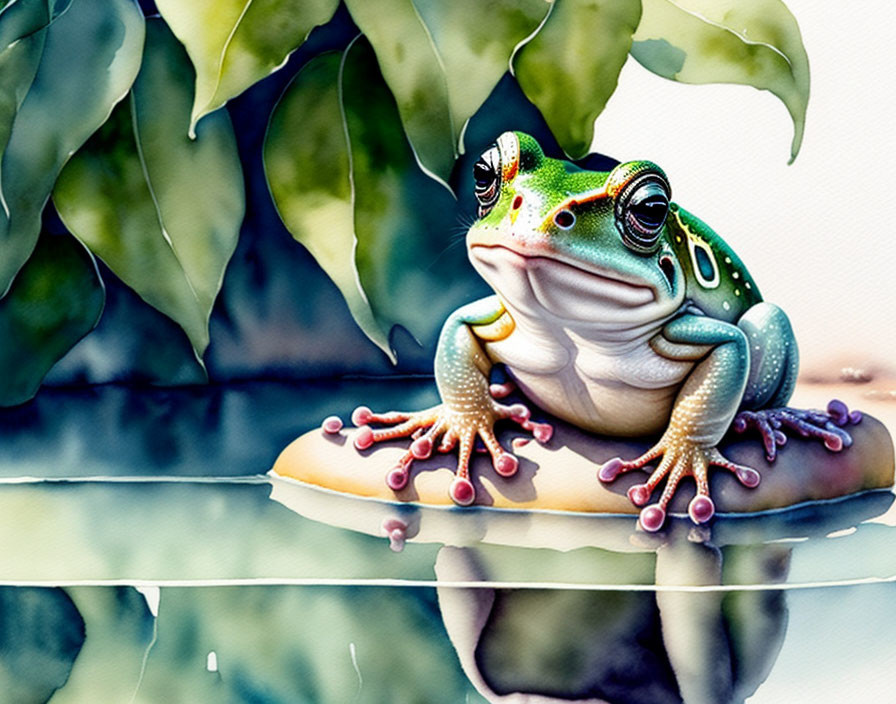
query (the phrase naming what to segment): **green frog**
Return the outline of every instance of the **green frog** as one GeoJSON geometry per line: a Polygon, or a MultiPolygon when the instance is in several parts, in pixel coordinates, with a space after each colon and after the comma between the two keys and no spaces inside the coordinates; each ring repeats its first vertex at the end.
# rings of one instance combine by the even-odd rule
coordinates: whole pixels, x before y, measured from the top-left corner
{"type": "Polygon", "coordinates": [[[622,163],[609,172],[589,171],[567,161],[547,157],[533,137],[507,131],[478,160],[473,168],[479,215],[466,237],[470,261],[496,294],[460,308],[444,323],[435,358],[435,377],[442,403],[425,411],[374,413],[362,405],[353,414],[356,448],[401,437],[413,437],[406,454],[387,475],[387,484],[397,492],[406,486],[412,461],[457,449],[457,471],[449,490],[454,503],[468,506],[476,498],[468,467],[477,441],[484,444],[499,475],[512,476],[519,461],[497,441],[494,424],[505,418],[520,424],[542,442],[550,440],[551,425],[534,422],[526,404],[500,402],[513,388],[507,384],[489,384],[492,367],[500,362],[526,398],[545,411],[587,431],[610,436],[659,436],[658,441],[639,458],[612,458],[598,468],[598,480],[610,483],[621,473],[656,465],[646,482],[630,487],[628,497],[640,509],[639,523],[647,531],[657,531],[665,521],[668,504],[684,477],[694,477],[697,491],[687,510],[694,523],[707,523],[715,512],[708,481],[710,466],[730,471],[748,488],[760,482],[758,470],[729,461],[716,447],[728,431],[758,430],[770,462],[790,433],[816,437],[834,452],[852,443],[844,426],[862,417],[834,400],[825,412],[787,408],[798,372],[798,348],[788,318],[778,306],[763,301],[756,284],[737,254],[707,225],[670,200],[670,185],[662,169],[647,160],[622,163]],[[656,488],[665,481],[658,500],[650,502],[656,488]]]}

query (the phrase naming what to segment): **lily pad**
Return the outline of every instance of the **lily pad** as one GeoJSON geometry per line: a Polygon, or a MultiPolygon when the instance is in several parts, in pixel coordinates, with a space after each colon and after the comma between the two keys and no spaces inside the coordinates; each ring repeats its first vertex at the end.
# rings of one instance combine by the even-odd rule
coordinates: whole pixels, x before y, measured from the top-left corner
{"type": "MultiPolygon", "coordinates": [[[[787,508],[811,501],[829,500],[876,489],[890,489],[894,480],[894,455],[890,433],[879,420],[866,415],[860,424],[848,426],[854,442],[841,452],[830,452],[816,438],[794,438],[772,464],[765,458],[763,446],[753,437],[728,436],[719,449],[735,463],[758,469],[763,478],[756,488],[743,487],[731,472],[713,471],[709,482],[718,513],[745,514],[787,508]]],[[[638,514],[641,510],[628,499],[627,490],[646,476],[634,471],[609,484],[598,482],[595,469],[612,457],[637,457],[653,444],[649,439],[619,439],[593,435],[553,418],[554,436],[544,445],[533,442],[512,447],[510,429],[498,438],[519,457],[519,470],[509,478],[497,474],[488,455],[477,454],[471,461],[470,474],[476,489],[475,506],[502,509],[601,514],[638,514]]],[[[357,429],[343,429],[337,434],[324,433],[319,427],[300,436],[279,455],[272,473],[347,496],[374,498],[387,502],[403,502],[427,506],[455,506],[447,489],[454,478],[454,458],[441,454],[413,462],[409,484],[395,492],[386,484],[385,477],[407,450],[407,440],[385,442],[362,452],[353,446],[357,429]]],[[[678,489],[670,503],[669,513],[685,514],[694,489],[678,489]]]]}
{"type": "Polygon", "coordinates": [[[235,248],[245,208],[242,174],[231,122],[223,110],[210,115],[203,122],[194,141],[186,137],[192,101],[193,71],[185,52],[161,20],[147,20],[147,40],[143,65],[128,100],[117,108],[108,122],[64,168],[53,195],[56,206],[67,227],[147,302],[176,321],[187,334],[199,359],[209,342],[208,321],[227,264],[235,248]]]}
{"type": "Polygon", "coordinates": [[[769,91],[782,100],[790,114],[795,127],[791,148],[791,162],[797,156],[802,140],[810,86],[808,59],[796,20],[781,0],[758,0],[749,3],[732,0],[643,0],[642,18],[634,37],[631,54],[639,63],[658,75],[684,83],[738,83],[769,91]]]}

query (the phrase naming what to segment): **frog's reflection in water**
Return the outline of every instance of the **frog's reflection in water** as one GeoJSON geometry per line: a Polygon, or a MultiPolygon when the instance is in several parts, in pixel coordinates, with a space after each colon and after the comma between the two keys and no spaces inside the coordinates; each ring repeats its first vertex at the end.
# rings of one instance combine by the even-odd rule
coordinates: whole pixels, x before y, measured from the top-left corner
{"type": "MultiPolygon", "coordinates": [[[[521,694],[536,695],[538,702],[710,703],[743,702],[767,678],[783,643],[787,622],[786,590],[772,588],[786,580],[791,548],[778,544],[720,549],[685,538],[668,542],[656,552],[656,587],[634,590],[619,588],[469,588],[440,586],[439,601],[444,621],[468,678],[490,702],[518,701],[521,694]],[[753,590],[711,587],[733,582],[773,587],[753,590]]],[[[489,581],[488,558],[475,548],[442,548],[435,568],[441,582],[489,581]]],[[[641,570],[636,555],[624,556],[608,555],[608,568],[615,570],[611,582],[625,582],[626,558],[632,558],[632,578],[641,570]]]]}
{"type": "MultiPolygon", "coordinates": [[[[808,503],[786,510],[717,516],[709,526],[696,527],[686,516],[675,516],[657,534],[638,530],[633,516],[496,509],[487,507],[461,509],[365,499],[317,489],[288,478],[273,477],[271,498],[310,519],[385,538],[394,524],[404,526],[401,543],[441,544],[434,564],[440,614],[467,679],[488,701],[506,704],[547,704],[551,702],[732,704],[752,697],[768,679],[786,639],[811,648],[818,638],[806,640],[807,625],[788,633],[788,607],[826,603],[819,587],[863,581],[870,576],[892,574],[891,562],[878,560],[891,543],[894,495],[891,491],[868,491],[842,500],[808,503]],[[855,540],[839,543],[839,535],[850,535],[855,540]]],[[[874,646],[864,644],[847,652],[875,653],[874,646]]]]}

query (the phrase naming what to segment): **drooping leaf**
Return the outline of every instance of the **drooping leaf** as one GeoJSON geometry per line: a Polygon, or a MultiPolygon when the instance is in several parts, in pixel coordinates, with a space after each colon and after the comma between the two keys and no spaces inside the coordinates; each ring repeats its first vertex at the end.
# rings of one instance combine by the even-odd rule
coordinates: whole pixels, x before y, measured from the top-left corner
{"type": "Polygon", "coordinates": [[[544,0],[454,0],[447,2],[440,0],[347,0],[353,18],[372,44],[383,75],[397,101],[402,121],[422,164],[440,178],[447,179],[456,158],[460,135],[467,121],[477,110],[506,71],[514,48],[538,27],[550,7],[544,0]]]}
{"type": "Polygon", "coordinates": [[[7,406],[23,403],[35,395],[43,378],[55,362],[61,357],[96,325],[102,312],[105,294],[92,257],[73,237],[43,234],[40,238],[32,256],[21,270],[8,293],[0,302],[0,376],[0,405],[7,406]]]}
{"type": "Polygon", "coordinates": [[[278,68],[294,50],[300,46],[313,28],[328,21],[333,16],[339,0],[189,0],[157,0],[156,5],[173,32],[185,46],[196,71],[196,88],[190,123],[191,134],[200,119],[278,68]]]}
{"type": "Polygon", "coordinates": [[[592,140],[594,122],[616,87],[619,73],[627,57],[641,13],[640,0],[554,0],[553,8],[545,24],[534,38],[520,49],[514,60],[514,71],[521,87],[527,96],[540,110],[566,153],[573,158],[580,158],[589,151],[592,140]]]}
{"type": "Polygon", "coordinates": [[[407,143],[395,103],[377,67],[372,48],[367,42],[359,41],[346,52],[342,78],[343,106],[350,145],[354,193],[355,229],[358,240],[356,258],[361,285],[372,303],[374,311],[388,325],[401,324],[419,339],[426,339],[441,328],[445,316],[434,301],[420,306],[419,296],[429,294],[450,300],[454,282],[448,260],[442,256],[451,242],[450,231],[457,233],[454,198],[447,191],[421,172],[407,143]]]}
{"type": "Polygon", "coordinates": [[[185,51],[160,19],[147,20],[147,38],[142,67],[128,99],[118,106],[102,129],[75,155],[61,174],[53,194],[56,206],[67,227],[147,302],[176,321],[187,334],[199,358],[208,344],[208,321],[227,264],[235,248],[245,207],[242,174],[231,124],[225,111],[214,112],[198,127],[196,140],[187,138],[194,74],[185,51]]]}
{"type": "MultiPolygon", "coordinates": [[[[40,59],[46,37],[44,30],[69,7],[72,0],[18,0],[18,2],[8,2],[0,6],[0,85],[3,89],[0,93],[0,160],[8,142],[15,116],[33,80],[40,63],[40,59]]],[[[2,187],[0,187],[0,199],[2,199],[2,187]]]]}
{"type": "Polygon", "coordinates": [[[5,49],[15,42],[25,38],[34,33],[46,27],[69,9],[72,0],[6,0],[0,4],[0,48],[5,49]]]}
{"type": "Polygon", "coordinates": [[[420,304],[419,295],[431,289],[450,300],[450,284],[434,265],[449,243],[445,230],[453,221],[453,200],[447,191],[420,171],[402,129],[397,107],[377,68],[372,48],[361,38],[342,55],[325,54],[306,65],[286,91],[272,116],[265,143],[265,168],[271,192],[282,219],[296,240],[305,245],[340,289],[357,323],[373,342],[391,356],[387,335],[393,324],[402,324],[418,337],[427,339],[443,320],[436,304],[420,304]]]}
{"type": "MultiPolygon", "coordinates": [[[[566,158],[540,111],[526,98],[514,77],[508,73],[499,83],[484,105],[469,122],[464,138],[469,148],[467,152],[459,161],[453,176],[460,212],[473,214],[477,212],[478,205],[475,195],[473,167],[478,157],[493,145],[497,136],[508,130],[521,131],[535,138],[546,155],[552,158],[566,158]]],[[[577,164],[587,170],[610,171],[620,162],[605,155],[593,153],[577,164]]]]}
{"type": "Polygon", "coordinates": [[[40,231],[40,215],[59,172],[68,159],[107,118],[114,105],[126,94],[139,68],[144,35],[144,18],[133,0],[60,0],[41,3],[24,0],[7,6],[0,16],[0,35],[6,40],[19,33],[21,37],[0,48],[0,173],[0,292],[7,290],[13,278],[33,250],[40,231]],[[6,23],[15,18],[17,31],[7,35],[6,23]]]}
{"type": "Polygon", "coordinates": [[[643,16],[634,38],[631,54],[641,64],[658,75],[685,83],[739,83],[770,91],[785,103],[793,121],[794,134],[791,146],[791,161],[796,157],[802,140],[809,90],[809,65],[796,20],[781,0],[758,0],[747,2],[731,0],[643,0],[643,16]]]}
{"type": "MultiPolygon", "coordinates": [[[[0,160],[8,142],[15,116],[33,80],[38,67],[46,36],[45,28],[69,7],[71,0],[59,0],[55,3],[44,0],[18,0],[18,2],[8,2],[0,6],[0,100],[0,160]]],[[[2,200],[2,184],[0,184],[0,200],[2,200]]]]}
{"type": "Polygon", "coordinates": [[[354,229],[353,194],[350,149],[345,129],[339,85],[342,58],[338,53],[323,54],[305,66],[287,90],[272,114],[264,146],[265,168],[270,190],[281,217],[295,239],[306,247],[340,290],[355,320],[368,337],[389,355],[388,335],[376,319],[360,283],[354,258],[357,241],[354,229]]]}
{"type": "Polygon", "coordinates": [[[53,368],[44,380],[47,385],[97,384],[118,383],[141,386],[158,385],[172,386],[205,384],[209,377],[185,333],[175,322],[145,302],[131,289],[122,283],[109,269],[98,262],[98,268],[107,294],[102,318],[96,328],[63,357],[53,368]]]}

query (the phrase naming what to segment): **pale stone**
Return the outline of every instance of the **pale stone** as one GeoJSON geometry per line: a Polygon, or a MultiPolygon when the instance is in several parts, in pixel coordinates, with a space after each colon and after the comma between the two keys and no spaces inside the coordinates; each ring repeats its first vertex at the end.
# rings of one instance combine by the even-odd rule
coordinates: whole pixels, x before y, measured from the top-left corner
{"type": "MultiPolygon", "coordinates": [[[[757,469],[763,478],[754,490],[741,486],[730,472],[717,468],[711,469],[711,494],[718,513],[747,513],[787,507],[806,502],[837,498],[868,490],[892,487],[894,478],[893,442],[885,426],[868,415],[860,423],[847,428],[854,440],[853,445],[839,452],[828,451],[818,439],[790,438],[774,463],[767,462],[758,435],[728,437],[719,448],[728,459],[757,469]]],[[[471,477],[476,489],[475,505],[511,509],[537,509],[586,513],[635,514],[640,511],[625,497],[627,488],[648,476],[642,471],[631,472],[606,485],[596,479],[598,466],[612,457],[635,458],[649,447],[650,441],[610,439],[593,435],[556,420],[554,436],[544,446],[534,441],[512,449],[520,461],[518,473],[508,479],[494,471],[489,454],[475,453],[471,465],[471,477]]],[[[287,446],[275,463],[273,474],[347,495],[435,506],[453,506],[447,490],[453,479],[457,453],[441,454],[413,462],[409,484],[397,493],[385,484],[385,476],[409,446],[409,439],[378,444],[365,451],[357,451],[351,442],[357,430],[350,428],[331,435],[315,428],[287,446]]],[[[693,480],[684,479],[671,504],[671,511],[684,513],[695,491],[693,480]]],[[[498,436],[509,451],[512,437],[522,437],[522,432],[508,430],[498,436]]]]}

